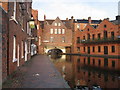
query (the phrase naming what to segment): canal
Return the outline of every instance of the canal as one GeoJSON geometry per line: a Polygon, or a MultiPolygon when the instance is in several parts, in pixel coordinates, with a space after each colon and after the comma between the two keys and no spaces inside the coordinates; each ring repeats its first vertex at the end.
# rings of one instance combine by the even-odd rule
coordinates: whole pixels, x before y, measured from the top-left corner
{"type": "Polygon", "coordinates": [[[68,84],[72,89],[77,88],[120,88],[120,59],[116,58],[111,58],[95,57],[79,56],[65,55],[63,55],[58,57],[52,56],[50,56],[50,60],[54,63],[55,66],[61,74],[64,79],[65,79],[68,84]]]}

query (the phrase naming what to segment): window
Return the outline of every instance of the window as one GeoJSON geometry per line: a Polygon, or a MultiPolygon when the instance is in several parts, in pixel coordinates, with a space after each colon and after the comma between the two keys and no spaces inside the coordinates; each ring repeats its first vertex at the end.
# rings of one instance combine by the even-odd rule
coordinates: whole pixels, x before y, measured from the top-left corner
{"type": "Polygon", "coordinates": [[[80,47],[77,47],[77,51],[79,52],[80,51],[80,47]]]}
{"type": "Polygon", "coordinates": [[[50,37],[50,42],[53,42],[54,37],[50,37]]]}
{"type": "Polygon", "coordinates": [[[57,23],[55,23],[55,26],[57,26],[57,23]]]}
{"type": "Polygon", "coordinates": [[[95,47],[93,47],[92,51],[95,52],[95,47]]]}
{"type": "Polygon", "coordinates": [[[13,18],[16,19],[16,1],[14,0],[14,7],[13,14],[13,18]]]}
{"type": "Polygon", "coordinates": [[[61,34],[61,29],[58,29],[58,34],[61,34]]]}
{"type": "Polygon", "coordinates": [[[98,46],[98,52],[101,52],[101,48],[102,47],[98,46]]]}
{"type": "Polygon", "coordinates": [[[17,61],[16,56],[16,36],[13,36],[13,62],[17,61]]]}
{"type": "Polygon", "coordinates": [[[114,32],[111,32],[111,38],[114,39],[114,32]]]}
{"type": "Polygon", "coordinates": [[[95,38],[95,34],[92,35],[92,40],[96,39],[95,38]]]}
{"type": "Polygon", "coordinates": [[[108,25],[104,25],[104,28],[108,27],[106,26],[108,25]]]}
{"type": "Polygon", "coordinates": [[[61,23],[58,23],[58,26],[61,26],[61,23]]]}
{"type": "Polygon", "coordinates": [[[100,32],[98,35],[98,40],[100,40],[101,36],[100,32]]]}
{"type": "Polygon", "coordinates": [[[54,32],[54,30],[52,29],[50,29],[50,34],[53,34],[54,32]]]}
{"type": "Polygon", "coordinates": [[[88,39],[89,41],[90,39],[90,34],[87,35],[88,39]]]}
{"type": "Polygon", "coordinates": [[[115,51],[115,46],[112,46],[112,53],[116,52],[115,51]]]}
{"type": "Polygon", "coordinates": [[[65,29],[62,29],[62,34],[65,34],[65,29]]]}
{"type": "Polygon", "coordinates": [[[62,37],[62,42],[65,42],[65,37],[62,37]]]}
{"type": "Polygon", "coordinates": [[[57,29],[55,29],[55,34],[57,34],[57,29]]]}
{"type": "Polygon", "coordinates": [[[21,41],[21,58],[24,58],[24,43],[25,42],[21,41]]]}
{"type": "Polygon", "coordinates": [[[84,53],[85,51],[85,46],[84,48],[84,53]]]}

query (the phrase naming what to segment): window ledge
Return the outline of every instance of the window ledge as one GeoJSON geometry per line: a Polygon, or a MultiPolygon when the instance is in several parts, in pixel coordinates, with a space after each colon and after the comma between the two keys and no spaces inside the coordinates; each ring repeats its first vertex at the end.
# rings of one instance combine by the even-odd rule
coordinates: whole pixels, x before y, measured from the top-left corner
{"type": "Polygon", "coordinates": [[[22,28],[23,33],[24,31],[24,29],[22,28]]]}
{"type": "Polygon", "coordinates": [[[17,61],[19,59],[14,58],[13,61],[13,63],[17,61]]]}

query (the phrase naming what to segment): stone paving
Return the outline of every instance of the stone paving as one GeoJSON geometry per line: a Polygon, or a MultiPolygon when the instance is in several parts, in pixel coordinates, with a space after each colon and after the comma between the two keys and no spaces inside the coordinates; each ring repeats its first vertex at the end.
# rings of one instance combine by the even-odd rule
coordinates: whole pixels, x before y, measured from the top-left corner
{"type": "Polygon", "coordinates": [[[68,85],[57,70],[54,65],[50,60],[49,57],[48,57],[44,55],[37,55],[33,57],[32,58],[32,59],[25,63],[23,66],[19,67],[19,69],[10,76],[7,81],[3,84],[3,88],[71,88],[68,85]]]}

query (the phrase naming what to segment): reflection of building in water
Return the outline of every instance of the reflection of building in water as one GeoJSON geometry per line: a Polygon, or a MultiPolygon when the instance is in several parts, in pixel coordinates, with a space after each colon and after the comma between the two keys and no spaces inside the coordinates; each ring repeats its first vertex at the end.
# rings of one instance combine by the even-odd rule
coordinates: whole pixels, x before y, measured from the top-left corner
{"type": "Polygon", "coordinates": [[[102,87],[103,88],[120,88],[120,82],[119,78],[120,74],[120,59],[106,58],[99,58],[93,57],[77,56],[73,56],[72,58],[74,65],[75,81],[75,85],[77,86],[79,80],[79,84],[83,86],[85,86],[85,84],[90,87],[94,85],[98,85],[102,87]]]}
{"type": "Polygon", "coordinates": [[[68,83],[71,87],[72,87],[74,79],[73,76],[73,71],[72,62],[65,58],[71,58],[68,56],[66,57],[64,56],[63,55],[61,59],[57,59],[57,61],[53,61],[56,67],[63,77],[68,83]]]}

